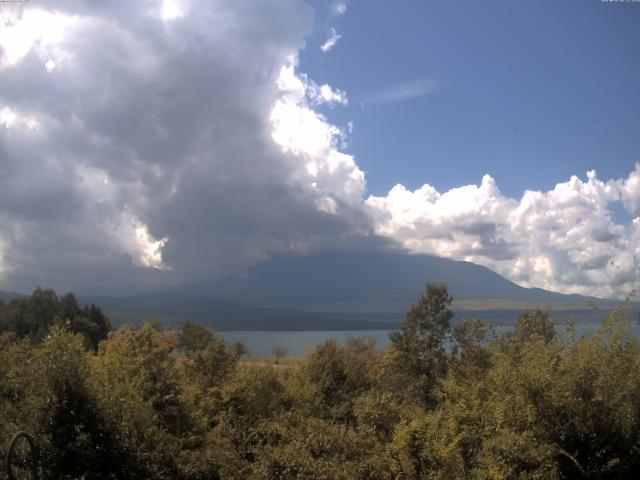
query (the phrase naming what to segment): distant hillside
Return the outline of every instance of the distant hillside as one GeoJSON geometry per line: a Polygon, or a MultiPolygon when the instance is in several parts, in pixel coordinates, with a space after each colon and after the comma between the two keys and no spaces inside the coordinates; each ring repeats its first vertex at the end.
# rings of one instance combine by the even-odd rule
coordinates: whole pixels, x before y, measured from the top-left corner
{"type": "Polygon", "coordinates": [[[521,287],[487,268],[468,262],[458,261],[427,255],[412,255],[400,253],[325,253],[311,256],[280,256],[251,268],[245,278],[229,278],[208,284],[195,286],[190,289],[194,293],[255,305],[318,306],[333,304],[377,304],[396,305],[393,310],[414,302],[426,283],[441,282],[447,285],[455,300],[491,300],[497,303],[508,301],[509,307],[519,304],[556,304],[585,305],[589,298],[578,295],[566,295],[536,288],[530,289],[521,287]]]}
{"type": "MultiPolygon", "coordinates": [[[[441,282],[446,284],[454,298],[455,321],[475,317],[497,324],[512,324],[521,310],[538,307],[551,309],[556,319],[565,319],[572,315],[579,321],[599,320],[600,316],[587,303],[593,301],[606,311],[620,302],[520,287],[487,268],[468,262],[455,261],[427,255],[412,255],[400,253],[352,253],[326,253],[302,257],[282,256],[251,268],[244,278],[228,278],[205,284],[188,286],[176,291],[116,297],[112,296],[78,296],[82,304],[96,304],[118,324],[128,322],[137,323],[151,319],[160,319],[170,326],[187,319],[194,320],[220,330],[352,330],[385,329],[399,325],[410,307],[428,282],[441,282]]],[[[21,294],[0,292],[0,298],[9,300],[21,294]]]]}
{"type": "Polygon", "coordinates": [[[24,298],[26,295],[14,292],[10,292],[0,291],[0,300],[5,301],[3,302],[8,302],[15,299],[24,298]]]}

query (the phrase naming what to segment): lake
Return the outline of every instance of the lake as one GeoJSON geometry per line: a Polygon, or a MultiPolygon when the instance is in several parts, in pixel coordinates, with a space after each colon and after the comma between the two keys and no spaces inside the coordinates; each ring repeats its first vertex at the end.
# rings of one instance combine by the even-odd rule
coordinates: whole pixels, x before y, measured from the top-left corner
{"type": "MultiPolygon", "coordinates": [[[[250,356],[255,357],[271,356],[274,347],[283,347],[287,349],[289,355],[298,356],[303,355],[329,339],[333,338],[337,340],[339,344],[344,345],[349,338],[357,337],[375,340],[378,349],[384,349],[389,343],[388,333],[392,330],[353,330],[351,331],[221,331],[217,333],[229,343],[242,341],[249,350],[250,356]]],[[[576,332],[579,337],[586,333],[596,331],[602,323],[596,322],[588,322],[576,324],[576,332]]],[[[640,325],[633,323],[629,331],[640,340],[640,325]]],[[[514,328],[509,326],[497,326],[494,331],[499,335],[514,328]]],[[[561,331],[566,327],[561,324],[556,326],[556,331],[561,331]]]]}

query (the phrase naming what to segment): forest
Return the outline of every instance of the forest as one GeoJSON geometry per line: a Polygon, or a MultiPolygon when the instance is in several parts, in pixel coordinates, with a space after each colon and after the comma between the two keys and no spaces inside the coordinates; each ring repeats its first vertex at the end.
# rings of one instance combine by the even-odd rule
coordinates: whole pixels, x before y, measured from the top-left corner
{"type": "Polygon", "coordinates": [[[572,321],[557,329],[548,311],[524,311],[515,321],[515,329],[498,337],[479,319],[454,323],[450,296],[445,285],[429,284],[408,312],[403,326],[390,334],[390,346],[381,351],[365,339],[353,338],[345,346],[330,340],[301,357],[279,360],[249,358],[241,345],[228,345],[211,330],[186,320],[178,330],[166,331],[158,321],[112,330],[109,320],[97,306],[80,307],[72,293],[58,297],[52,290],[38,288],[31,297],[0,304],[0,454],[4,456],[13,433],[22,429],[32,434],[39,448],[42,479],[467,479],[632,478],[640,468],[640,344],[628,331],[633,320],[623,305],[603,320],[600,330],[578,337],[572,321]]]}

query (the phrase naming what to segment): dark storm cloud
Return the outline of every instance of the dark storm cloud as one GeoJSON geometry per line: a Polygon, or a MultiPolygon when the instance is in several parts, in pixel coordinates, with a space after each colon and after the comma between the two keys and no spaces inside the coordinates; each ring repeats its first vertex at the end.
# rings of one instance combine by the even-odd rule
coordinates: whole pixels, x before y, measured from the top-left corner
{"type": "MultiPolygon", "coordinates": [[[[33,130],[0,124],[0,209],[4,288],[27,289],[39,283],[68,288],[155,286],[190,281],[238,271],[274,252],[305,250],[370,233],[370,218],[334,191],[323,191],[322,184],[311,189],[303,158],[285,153],[273,140],[270,113],[281,93],[276,81],[282,67],[302,48],[311,23],[310,8],[296,0],[259,2],[247,1],[190,3],[183,15],[163,22],[158,2],[55,2],[55,18],[67,22],[64,41],[50,45],[36,45],[13,65],[4,65],[0,79],[0,108],[9,107],[23,123],[36,118],[39,127],[33,130]],[[165,239],[161,264],[172,271],[144,267],[150,261],[138,236],[148,233],[148,243],[165,239]],[[319,198],[333,198],[338,215],[318,209],[319,198]],[[44,67],[49,56],[56,63],[51,72],[44,67]]],[[[37,9],[47,11],[45,5],[38,2],[37,9]]]]}

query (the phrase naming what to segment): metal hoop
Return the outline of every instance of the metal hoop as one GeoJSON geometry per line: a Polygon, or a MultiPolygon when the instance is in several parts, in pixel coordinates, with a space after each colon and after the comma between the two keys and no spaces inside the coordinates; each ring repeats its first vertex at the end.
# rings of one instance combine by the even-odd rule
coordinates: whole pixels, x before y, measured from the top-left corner
{"type": "Polygon", "coordinates": [[[32,480],[38,480],[38,456],[35,443],[31,435],[23,431],[19,431],[13,436],[6,454],[6,474],[8,480],[16,480],[16,479],[12,471],[12,461],[15,455],[15,451],[19,441],[21,438],[26,440],[31,454],[31,466],[32,480]]]}

